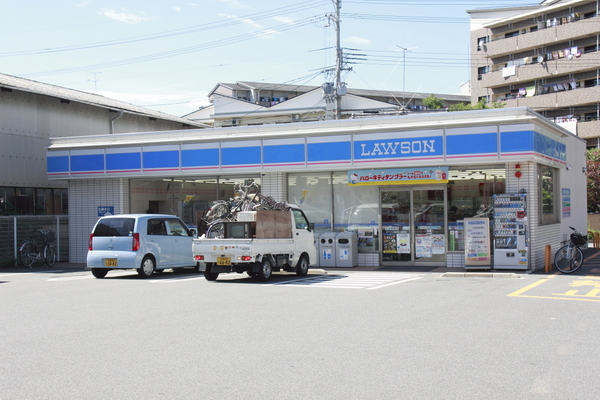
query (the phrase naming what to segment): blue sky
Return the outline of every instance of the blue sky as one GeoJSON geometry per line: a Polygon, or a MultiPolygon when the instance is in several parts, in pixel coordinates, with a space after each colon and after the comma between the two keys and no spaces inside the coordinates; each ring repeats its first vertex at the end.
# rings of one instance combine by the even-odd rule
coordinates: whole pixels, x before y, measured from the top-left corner
{"type": "MultiPolygon", "coordinates": [[[[326,15],[334,13],[333,0],[198,0],[194,1],[148,0],[115,1],[111,0],[29,0],[13,1],[3,0],[3,22],[0,26],[0,72],[69,88],[98,94],[180,116],[192,112],[207,101],[206,96],[217,83],[241,81],[318,85],[333,78],[322,71],[335,64],[335,30],[326,15]]],[[[523,5],[523,1],[509,0],[353,0],[342,0],[341,44],[355,63],[342,76],[350,88],[458,94],[462,84],[469,80],[469,16],[465,10],[523,5]]]]}

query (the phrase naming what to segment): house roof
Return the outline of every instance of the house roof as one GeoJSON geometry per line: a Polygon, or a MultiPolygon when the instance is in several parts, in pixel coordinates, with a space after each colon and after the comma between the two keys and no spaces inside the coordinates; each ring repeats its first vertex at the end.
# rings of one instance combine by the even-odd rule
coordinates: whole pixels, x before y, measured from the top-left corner
{"type": "Polygon", "coordinates": [[[206,125],[169,114],[149,109],[124,102],[112,99],[99,95],[39,82],[5,74],[0,74],[0,87],[63,99],[71,101],[103,108],[136,114],[188,125],[196,127],[206,127],[206,125]]]}
{"type": "MultiPolygon", "coordinates": [[[[254,89],[265,90],[274,90],[286,92],[308,92],[315,89],[320,88],[320,86],[312,86],[257,82],[239,81],[235,83],[220,83],[215,86],[208,96],[212,96],[220,85],[233,90],[250,90],[254,89]]],[[[378,90],[358,89],[348,88],[346,93],[364,97],[394,97],[399,99],[403,98],[412,99],[423,99],[428,97],[433,93],[425,93],[407,92],[383,90],[378,90]]],[[[435,94],[436,96],[445,100],[464,102],[471,102],[470,96],[455,94],[435,94]]]]}

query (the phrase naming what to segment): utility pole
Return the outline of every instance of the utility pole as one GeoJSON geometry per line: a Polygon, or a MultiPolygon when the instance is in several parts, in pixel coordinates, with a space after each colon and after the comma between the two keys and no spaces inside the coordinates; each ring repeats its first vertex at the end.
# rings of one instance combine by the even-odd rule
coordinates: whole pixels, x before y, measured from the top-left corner
{"type": "Polygon", "coordinates": [[[331,0],[334,2],[335,10],[335,16],[336,40],[336,66],[335,93],[336,97],[335,106],[335,120],[340,119],[341,115],[341,95],[339,92],[341,84],[341,74],[343,59],[342,49],[341,47],[340,28],[341,20],[340,18],[341,0],[331,0]]]}
{"type": "Polygon", "coordinates": [[[335,70],[329,69],[323,72],[330,73],[334,72],[334,80],[333,85],[326,82],[323,86],[324,97],[327,105],[326,114],[326,119],[341,119],[341,98],[345,93],[345,84],[341,82],[341,72],[344,68],[343,51],[341,47],[340,28],[341,20],[340,16],[341,0],[332,0],[336,12],[327,15],[328,20],[334,24],[336,33],[336,44],[335,48],[336,52],[336,61],[335,70]]]}

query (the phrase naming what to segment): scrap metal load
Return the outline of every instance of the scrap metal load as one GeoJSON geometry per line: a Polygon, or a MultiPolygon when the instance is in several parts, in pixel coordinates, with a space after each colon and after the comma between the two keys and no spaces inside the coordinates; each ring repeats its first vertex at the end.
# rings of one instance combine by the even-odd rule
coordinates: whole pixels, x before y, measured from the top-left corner
{"type": "Polygon", "coordinates": [[[207,226],[205,237],[210,238],[223,238],[225,233],[224,226],[226,222],[238,221],[238,216],[240,212],[256,211],[262,210],[281,211],[289,211],[291,207],[287,202],[278,202],[270,196],[264,195],[258,192],[259,186],[252,180],[248,180],[243,183],[239,183],[234,186],[235,197],[227,201],[223,200],[219,200],[215,201],[213,206],[208,212],[205,219],[207,226]]]}

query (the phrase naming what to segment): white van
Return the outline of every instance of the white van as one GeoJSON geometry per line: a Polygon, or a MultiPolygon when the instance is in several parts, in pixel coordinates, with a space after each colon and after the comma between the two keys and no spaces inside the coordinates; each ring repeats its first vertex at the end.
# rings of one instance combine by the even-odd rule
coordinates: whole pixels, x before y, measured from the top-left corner
{"type": "Polygon", "coordinates": [[[89,245],[87,257],[87,266],[96,278],[104,278],[109,271],[115,269],[136,269],[139,275],[144,278],[151,276],[153,272],[171,268],[194,267],[198,270],[198,264],[194,262],[192,254],[192,240],[197,233],[193,230],[188,229],[182,220],[172,215],[144,214],[127,214],[103,217],[98,220],[89,237],[89,245]]]}

